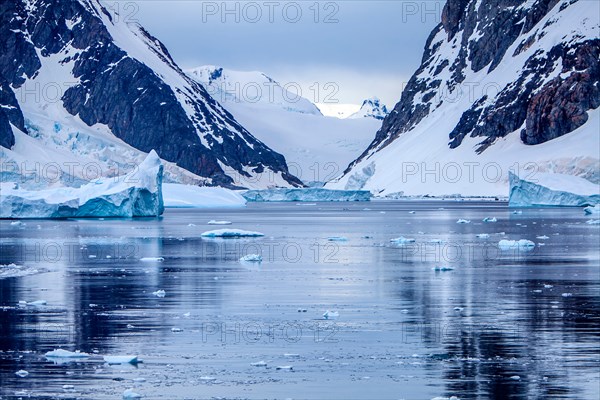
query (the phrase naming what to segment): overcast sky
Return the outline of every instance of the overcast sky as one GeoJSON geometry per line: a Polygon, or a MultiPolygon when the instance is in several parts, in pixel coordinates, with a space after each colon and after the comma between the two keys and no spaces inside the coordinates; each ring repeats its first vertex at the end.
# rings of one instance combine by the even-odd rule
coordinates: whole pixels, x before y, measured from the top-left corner
{"type": "Polygon", "coordinates": [[[439,23],[443,1],[322,1],[247,1],[241,2],[148,0],[143,1],[104,1],[106,6],[116,8],[124,19],[138,21],[165,44],[174,58],[184,69],[206,64],[217,65],[232,69],[261,71],[283,84],[297,81],[303,88],[302,95],[314,102],[323,102],[326,96],[341,103],[360,103],[365,97],[378,96],[390,107],[398,101],[403,85],[419,65],[425,41],[433,27],[439,23]]]}

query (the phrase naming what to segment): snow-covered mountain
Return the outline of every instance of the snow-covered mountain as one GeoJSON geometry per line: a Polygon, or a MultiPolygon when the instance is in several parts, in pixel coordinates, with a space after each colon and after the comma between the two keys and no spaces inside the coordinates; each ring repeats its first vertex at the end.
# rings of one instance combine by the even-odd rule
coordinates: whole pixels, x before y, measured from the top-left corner
{"type": "Polygon", "coordinates": [[[284,93],[285,88],[264,73],[235,71],[213,66],[190,69],[188,75],[204,85],[240,123],[251,131],[260,140],[271,148],[285,156],[291,173],[306,183],[329,181],[340,174],[350,161],[356,158],[367,145],[373,140],[375,133],[381,125],[381,121],[373,118],[345,119],[324,116],[314,104],[304,97],[293,103],[288,102],[294,95],[284,93]],[[270,84],[273,88],[274,95],[269,96],[269,91],[256,91],[257,87],[268,87],[270,84]],[[240,95],[244,87],[251,88],[246,92],[261,95],[256,96],[240,95]]]}
{"type": "Polygon", "coordinates": [[[269,148],[249,132],[197,82],[186,75],[173,60],[161,42],[136,23],[128,23],[113,10],[106,10],[98,0],[11,0],[0,3],[0,142],[3,159],[39,161],[44,160],[84,162],[93,161],[103,169],[143,160],[144,154],[154,149],[167,164],[167,172],[172,180],[236,187],[240,178],[256,187],[300,185],[299,180],[289,173],[284,157],[269,148]]]}
{"type": "Polygon", "coordinates": [[[581,0],[448,0],[443,10],[441,23],[433,30],[426,43],[422,64],[409,81],[399,102],[384,121],[373,142],[346,170],[342,177],[329,184],[329,188],[368,189],[385,194],[400,192],[415,194],[507,195],[509,169],[519,173],[526,169],[532,174],[549,171],[581,176],[595,183],[600,182],[600,82],[600,12],[598,3],[581,0]]]}
{"type": "Polygon", "coordinates": [[[376,97],[374,97],[364,100],[359,110],[348,117],[353,119],[362,118],[374,118],[379,120],[383,120],[389,113],[386,106],[376,97]]]}
{"type": "Polygon", "coordinates": [[[321,115],[319,109],[309,100],[301,96],[295,83],[285,84],[283,85],[261,72],[255,71],[237,71],[211,65],[207,65],[191,69],[186,71],[189,75],[202,84],[213,98],[222,104],[233,103],[267,104],[271,106],[279,107],[286,111],[317,115],[321,115]],[[292,89],[287,91],[286,87],[292,89]]]}

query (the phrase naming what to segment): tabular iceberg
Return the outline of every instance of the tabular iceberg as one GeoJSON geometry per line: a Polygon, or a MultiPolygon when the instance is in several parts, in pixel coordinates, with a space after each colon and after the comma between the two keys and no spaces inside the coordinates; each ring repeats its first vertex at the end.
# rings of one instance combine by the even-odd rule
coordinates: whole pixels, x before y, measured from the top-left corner
{"type": "Polygon", "coordinates": [[[514,207],[555,206],[592,206],[600,203],[600,186],[577,176],[559,174],[541,173],[536,174],[529,180],[520,177],[510,172],[509,179],[510,183],[509,206],[514,207]]]}
{"type": "Polygon", "coordinates": [[[13,183],[2,183],[0,198],[0,218],[38,218],[101,217],[139,217],[158,216],[162,214],[164,209],[162,194],[162,188],[163,166],[156,152],[151,151],[138,168],[123,176],[111,178],[100,178],[78,188],[62,187],[45,189],[36,191],[20,189],[13,183]]]}
{"type": "Polygon", "coordinates": [[[241,194],[247,201],[254,202],[282,202],[286,201],[309,202],[321,201],[325,202],[342,201],[370,201],[371,195],[370,191],[356,190],[332,190],[319,188],[299,189],[283,189],[260,190],[250,190],[241,194]]]}

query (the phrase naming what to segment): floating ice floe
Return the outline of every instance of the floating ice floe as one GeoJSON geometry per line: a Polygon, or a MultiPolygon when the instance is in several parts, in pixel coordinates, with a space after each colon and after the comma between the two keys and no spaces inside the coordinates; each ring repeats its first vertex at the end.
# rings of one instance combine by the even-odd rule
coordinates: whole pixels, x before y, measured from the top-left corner
{"type": "Polygon", "coordinates": [[[456,223],[461,224],[467,224],[471,222],[470,220],[462,219],[458,219],[456,222],[456,223]]]}
{"type": "Polygon", "coordinates": [[[444,240],[435,238],[434,239],[430,239],[428,242],[428,243],[433,244],[442,244],[444,240]]]}
{"type": "Polygon", "coordinates": [[[415,214],[415,211],[410,211],[407,213],[411,214],[415,214]]]}
{"type": "Polygon", "coordinates": [[[323,318],[327,320],[335,319],[339,317],[339,313],[340,312],[327,310],[323,315],[323,318]]]}
{"type": "Polygon", "coordinates": [[[264,361],[260,361],[252,363],[251,362],[251,366],[258,367],[266,367],[267,365],[268,364],[264,361]]]}
{"type": "Polygon", "coordinates": [[[72,390],[74,389],[74,385],[73,385],[66,384],[61,387],[65,390],[72,390]]]}
{"type": "Polygon", "coordinates": [[[332,236],[327,238],[328,241],[343,242],[348,241],[348,239],[346,237],[342,236],[332,236]]]}
{"type": "Polygon", "coordinates": [[[592,225],[596,225],[600,224],[600,219],[596,220],[590,220],[586,221],[586,224],[592,225]]]}
{"type": "Polygon", "coordinates": [[[519,240],[503,240],[499,241],[498,245],[500,249],[513,249],[517,248],[524,249],[531,248],[535,247],[535,243],[529,240],[525,239],[521,239],[519,240]]]}
{"type": "Polygon", "coordinates": [[[257,237],[264,236],[264,234],[260,232],[240,230],[241,229],[222,229],[218,230],[215,230],[203,232],[200,237],[213,238],[229,238],[250,237],[257,237]]]}
{"type": "Polygon", "coordinates": [[[15,376],[16,375],[23,378],[29,375],[29,372],[24,370],[20,370],[16,372],[15,371],[15,376]]]}
{"type": "Polygon", "coordinates": [[[78,351],[73,352],[62,349],[55,349],[57,350],[50,351],[45,354],[45,357],[50,358],[87,358],[91,356],[87,353],[78,351]]]}
{"type": "Polygon", "coordinates": [[[28,302],[27,305],[30,306],[35,306],[33,307],[39,306],[43,306],[47,305],[47,301],[45,300],[35,300],[37,301],[28,302]]]}
{"type": "Polygon", "coordinates": [[[548,289],[553,288],[553,285],[548,284],[544,284],[544,288],[548,289]]]}
{"type": "Polygon", "coordinates": [[[0,279],[7,278],[21,277],[35,274],[41,272],[46,272],[43,270],[39,270],[32,267],[27,267],[12,263],[7,265],[0,265],[0,279]]]}
{"type": "Polygon", "coordinates": [[[141,399],[142,397],[142,395],[137,393],[132,389],[129,389],[125,390],[122,396],[122,400],[141,399]]]}
{"type": "Polygon", "coordinates": [[[568,292],[566,293],[562,293],[562,297],[569,297],[573,296],[573,294],[568,292]]]}
{"type": "Polygon", "coordinates": [[[0,184],[0,218],[71,218],[94,217],[138,217],[157,216],[162,214],[164,209],[163,205],[162,188],[163,166],[156,152],[151,151],[143,162],[133,171],[123,176],[112,178],[98,178],[78,188],[64,187],[56,187],[40,190],[32,190],[20,189],[16,184],[9,182],[0,184]]]}
{"type": "Polygon", "coordinates": [[[293,366],[289,365],[284,365],[286,366],[278,366],[277,365],[276,370],[284,370],[291,371],[293,370],[293,366]]]}
{"type": "Polygon", "coordinates": [[[262,256],[258,254],[249,254],[240,258],[239,261],[244,262],[262,262],[263,260],[262,256]]]}
{"type": "Polygon", "coordinates": [[[138,358],[137,356],[129,355],[118,355],[116,356],[105,356],[103,357],[104,361],[108,363],[109,364],[134,364],[138,363],[138,358]]]}
{"type": "Polygon", "coordinates": [[[289,358],[299,358],[300,356],[300,354],[294,353],[284,353],[283,356],[289,358]]]}
{"type": "Polygon", "coordinates": [[[520,210],[515,210],[512,212],[512,214],[517,215],[523,214],[522,213],[522,211],[520,210]]]}
{"type": "Polygon", "coordinates": [[[542,236],[536,236],[536,239],[544,240],[549,239],[549,237],[545,235],[540,235],[542,236]]]}
{"type": "Polygon", "coordinates": [[[140,261],[145,262],[163,262],[165,259],[162,257],[144,257],[140,259],[140,261]]]}
{"type": "Polygon", "coordinates": [[[493,217],[486,217],[481,221],[489,223],[496,222],[497,222],[497,218],[493,217]]]}
{"type": "Polygon", "coordinates": [[[241,194],[248,202],[284,202],[288,201],[299,202],[313,202],[317,201],[330,202],[361,201],[369,201],[372,196],[370,191],[360,190],[332,190],[320,188],[296,189],[292,189],[278,188],[280,189],[256,190],[249,190],[241,194]]]}
{"type": "Polygon", "coordinates": [[[178,333],[183,332],[183,329],[178,327],[175,327],[171,328],[171,331],[174,333],[178,333]]]}
{"type": "Polygon", "coordinates": [[[588,215],[593,214],[600,214],[600,204],[596,204],[595,206],[589,206],[584,208],[584,213],[588,215]]]}
{"type": "Polygon", "coordinates": [[[508,379],[515,380],[520,380],[521,378],[521,377],[517,375],[514,375],[512,376],[508,379]]]}
{"type": "Polygon", "coordinates": [[[231,221],[221,220],[211,220],[206,223],[209,225],[231,225],[232,223],[231,221]]]}
{"type": "Polygon", "coordinates": [[[395,244],[401,244],[414,243],[415,241],[415,239],[411,238],[406,238],[401,236],[397,238],[390,239],[390,243],[391,242],[395,244]]]}
{"type": "Polygon", "coordinates": [[[482,234],[477,234],[476,237],[479,238],[483,238],[481,239],[488,238],[491,236],[489,234],[485,233],[480,233],[482,234]]]}
{"type": "Polygon", "coordinates": [[[571,175],[552,173],[536,173],[534,177],[531,181],[509,172],[509,182],[510,186],[509,201],[509,206],[514,207],[559,206],[585,206],[596,205],[600,203],[600,195],[598,192],[598,185],[580,177],[571,175]]]}
{"type": "Polygon", "coordinates": [[[158,290],[152,293],[152,294],[157,297],[164,298],[166,296],[166,292],[163,290],[158,290]]]}

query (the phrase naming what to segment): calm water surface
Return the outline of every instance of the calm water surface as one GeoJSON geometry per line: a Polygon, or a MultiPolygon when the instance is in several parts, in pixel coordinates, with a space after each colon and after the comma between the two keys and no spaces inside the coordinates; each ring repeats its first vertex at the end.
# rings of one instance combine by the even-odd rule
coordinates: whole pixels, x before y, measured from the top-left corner
{"type": "Polygon", "coordinates": [[[20,264],[27,276],[0,279],[0,398],[118,399],[130,388],[150,399],[247,398],[374,399],[430,399],[435,397],[599,399],[600,388],[600,225],[590,225],[581,209],[532,209],[514,215],[503,202],[412,202],[250,204],[243,210],[168,210],[161,219],[115,220],[31,220],[19,225],[0,220],[0,264],[20,264]],[[263,238],[218,240],[200,238],[202,231],[224,228],[205,224],[212,219],[233,221],[229,227],[264,232],[263,238]],[[46,352],[59,348],[90,353],[90,358],[59,362],[44,357],[46,352]],[[500,251],[497,245],[501,239],[529,239],[537,243],[534,249],[500,251]],[[103,355],[139,355],[138,365],[107,365],[103,355]],[[241,263],[240,256],[261,253],[263,263],[241,263]],[[401,246],[389,241],[400,236],[416,240],[401,246]],[[326,310],[339,313],[338,318],[323,319],[326,310]],[[20,304],[45,299],[46,305],[36,306],[20,304]],[[25,378],[14,375],[19,369],[30,372],[25,378]],[[484,217],[497,217],[497,223],[481,222],[484,217]],[[472,222],[458,225],[457,219],[466,219],[472,222]],[[164,289],[165,298],[152,294],[164,289]]]}

